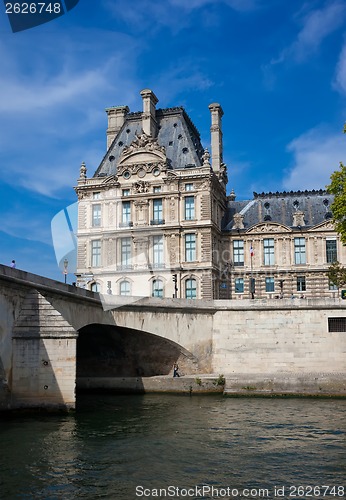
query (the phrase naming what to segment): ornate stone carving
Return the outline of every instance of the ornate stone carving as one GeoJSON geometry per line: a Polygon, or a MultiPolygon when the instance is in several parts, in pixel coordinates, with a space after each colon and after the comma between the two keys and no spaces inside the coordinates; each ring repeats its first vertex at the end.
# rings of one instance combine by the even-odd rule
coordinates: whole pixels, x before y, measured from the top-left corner
{"type": "Polygon", "coordinates": [[[243,224],[244,217],[242,214],[238,213],[235,213],[233,217],[234,222],[233,229],[244,229],[244,222],[243,224]]]}
{"type": "Polygon", "coordinates": [[[144,149],[145,151],[152,152],[157,151],[165,154],[165,147],[158,144],[158,139],[150,136],[144,133],[140,135],[136,134],[136,138],[130,145],[123,148],[122,156],[127,156],[133,153],[144,149]]]}
{"type": "Polygon", "coordinates": [[[139,193],[145,193],[149,191],[149,186],[150,186],[149,182],[140,180],[140,181],[135,182],[133,185],[134,191],[136,194],[139,193]]]}
{"type": "Polygon", "coordinates": [[[202,156],[203,162],[203,167],[206,167],[211,168],[210,159],[210,154],[207,148],[206,148],[202,156]]]}
{"type": "Polygon", "coordinates": [[[84,162],[82,162],[80,169],[80,177],[78,178],[82,179],[86,179],[87,176],[86,175],[87,170],[86,166],[84,162]]]}
{"type": "Polygon", "coordinates": [[[286,232],[290,232],[292,231],[288,228],[280,224],[276,224],[262,223],[264,224],[259,224],[254,226],[247,231],[249,233],[264,233],[268,232],[269,233],[286,232]]]}
{"type": "Polygon", "coordinates": [[[301,227],[305,226],[304,213],[303,211],[298,211],[297,209],[297,211],[293,213],[293,226],[297,227],[301,227]]]}

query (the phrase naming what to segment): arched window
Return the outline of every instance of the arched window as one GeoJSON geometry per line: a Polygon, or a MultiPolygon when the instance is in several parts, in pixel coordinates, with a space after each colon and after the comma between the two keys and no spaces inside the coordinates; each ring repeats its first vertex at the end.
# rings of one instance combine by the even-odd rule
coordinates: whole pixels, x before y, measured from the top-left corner
{"type": "Polygon", "coordinates": [[[129,281],[123,280],[125,281],[120,282],[119,288],[120,292],[120,295],[125,296],[131,295],[130,294],[130,285],[129,281]]]}
{"type": "Polygon", "coordinates": [[[162,280],[158,279],[156,279],[152,281],[152,296],[155,297],[163,297],[163,284],[162,280]]]}
{"type": "Polygon", "coordinates": [[[196,299],[196,281],[194,278],[190,278],[185,281],[185,298],[188,299],[196,299]]]}
{"type": "Polygon", "coordinates": [[[91,291],[96,292],[100,292],[100,284],[96,282],[92,283],[91,287],[91,291]]]}

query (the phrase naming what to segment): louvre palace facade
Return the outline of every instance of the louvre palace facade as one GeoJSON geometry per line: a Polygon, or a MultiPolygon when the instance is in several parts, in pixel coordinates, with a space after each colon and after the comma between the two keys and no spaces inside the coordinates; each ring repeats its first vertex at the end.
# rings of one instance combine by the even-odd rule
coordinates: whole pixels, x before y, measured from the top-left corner
{"type": "Polygon", "coordinates": [[[324,190],[268,193],[254,193],[253,200],[237,200],[234,192],[227,194],[227,170],[223,160],[222,122],[223,110],[218,103],[210,104],[211,140],[210,152],[202,146],[198,131],[182,107],[157,109],[158,99],[150,89],[142,90],[143,111],[131,113],[127,106],[108,107],[107,151],[93,176],[88,178],[86,164],[82,164],[76,190],[78,198],[78,233],[77,284],[99,292],[117,295],[169,297],[192,299],[220,299],[310,297],[334,297],[338,292],[327,277],[326,270],[335,259],[346,264],[346,252],[333,226],[330,206],[334,198],[324,190]]]}

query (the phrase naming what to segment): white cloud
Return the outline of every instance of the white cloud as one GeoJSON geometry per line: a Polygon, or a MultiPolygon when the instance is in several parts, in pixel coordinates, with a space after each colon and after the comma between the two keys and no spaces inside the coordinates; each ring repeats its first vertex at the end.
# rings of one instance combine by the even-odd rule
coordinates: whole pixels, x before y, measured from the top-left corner
{"type": "Polygon", "coordinates": [[[261,0],[166,0],[162,3],[155,0],[142,0],[135,2],[128,2],[128,0],[104,0],[104,4],[111,13],[118,18],[122,18],[125,22],[139,30],[144,31],[148,29],[152,32],[157,28],[163,26],[168,27],[174,32],[178,32],[196,20],[187,14],[193,13],[197,10],[215,4],[225,5],[236,11],[241,12],[256,10],[260,1],[261,0]]]}
{"type": "Polygon", "coordinates": [[[346,94],[346,43],[345,43],[341,51],[337,65],[335,78],[333,84],[334,88],[335,88],[339,91],[344,94],[346,94]]]}
{"type": "Polygon", "coordinates": [[[302,23],[302,27],[297,35],[296,39],[288,46],[283,49],[278,56],[272,59],[269,65],[265,66],[264,71],[271,67],[289,60],[297,63],[301,63],[307,60],[307,58],[318,51],[321,44],[327,36],[339,29],[345,21],[346,11],[346,4],[339,0],[327,2],[325,6],[320,9],[312,10],[302,17],[297,15],[299,21],[302,23]]]}
{"type": "Polygon", "coordinates": [[[346,150],[346,140],[342,133],[342,126],[339,131],[332,133],[319,128],[313,129],[295,139],[288,145],[287,149],[294,157],[294,165],[283,181],[283,187],[288,190],[315,189],[325,188],[330,181],[330,176],[332,172],[338,169],[340,160],[345,162],[346,150]]]}
{"type": "Polygon", "coordinates": [[[214,83],[211,81],[206,72],[201,69],[203,66],[203,61],[199,61],[197,57],[192,58],[194,59],[186,58],[180,59],[173,64],[172,64],[164,71],[153,77],[153,83],[155,86],[155,91],[163,102],[167,102],[174,101],[176,96],[182,93],[186,93],[192,90],[204,90],[210,88],[214,83]]]}
{"type": "Polygon", "coordinates": [[[0,53],[3,70],[0,80],[0,128],[2,132],[0,138],[0,179],[11,185],[22,186],[29,190],[53,197],[62,189],[75,185],[79,172],[79,165],[84,159],[90,166],[89,175],[93,175],[105,151],[107,120],[104,107],[125,103],[130,106],[136,101],[139,86],[134,75],[134,70],[140,50],[136,41],[127,36],[99,30],[77,30],[70,36],[53,32],[15,37],[6,42],[6,51],[0,40],[0,53]]]}

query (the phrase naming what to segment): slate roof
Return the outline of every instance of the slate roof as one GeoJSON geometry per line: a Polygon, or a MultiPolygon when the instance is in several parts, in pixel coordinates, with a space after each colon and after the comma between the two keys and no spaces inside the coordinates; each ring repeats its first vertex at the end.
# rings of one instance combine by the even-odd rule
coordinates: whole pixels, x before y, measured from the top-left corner
{"type": "MultiPolygon", "coordinates": [[[[203,162],[202,157],[204,150],[200,141],[200,136],[198,131],[185,111],[183,107],[174,107],[176,108],[156,109],[156,117],[158,128],[158,133],[157,137],[159,145],[165,147],[167,157],[170,168],[174,169],[192,166],[201,166],[203,162]]],[[[143,133],[142,128],[142,112],[133,112],[127,114],[124,124],[114,139],[108,151],[102,160],[100,165],[96,171],[94,177],[116,174],[117,166],[123,148],[130,145],[135,138],[143,133]]]]}
{"type": "Polygon", "coordinates": [[[304,212],[305,227],[312,227],[332,218],[330,206],[333,201],[333,195],[328,194],[326,190],[314,190],[310,191],[297,191],[254,194],[253,200],[236,201],[229,197],[227,212],[224,219],[223,231],[232,231],[234,222],[233,217],[235,213],[239,213],[243,215],[244,231],[248,230],[252,226],[264,222],[275,222],[293,228],[293,212],[300,211],[304,212]]]}

